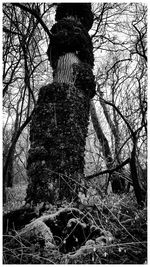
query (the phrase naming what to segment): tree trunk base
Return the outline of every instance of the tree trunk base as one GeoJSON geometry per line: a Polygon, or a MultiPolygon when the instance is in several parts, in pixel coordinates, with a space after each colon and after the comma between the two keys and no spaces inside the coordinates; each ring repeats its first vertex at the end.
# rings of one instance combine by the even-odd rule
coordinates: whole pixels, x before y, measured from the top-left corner
{"type": "MultiPolygon", "coordinates": [[[[61,254],[61,258],[65,263],[70,261],[74,263],[77,261],[78,256],[83,257],[96,250],[95,248],[99,250],[104,246],[109,244],[113,242],[113,238],[110,232],[101,229],[96,227],[93,222],[91,217],[87,213],[86,215],[77,208],[63,208],[53,214],[47,214],[40,217],[36,219],[27,225],[22,229],[20,231],[16,232],[14,236],[10,235],[4,235],[4,243],[10,251],[14,248],[19,251],[20,247],[31,247],[35,252],[35,247],[38,247],[38,251],[47,257],[50,262],[52,260],[50,256],[54,255],[54,251],[58,253],[58,259],[61,254]]],[[[16,263],[18,261],[16,256],[16,263]]],[[[10,258],[9,262],[10,264],[11,256],[10,258]]]]}

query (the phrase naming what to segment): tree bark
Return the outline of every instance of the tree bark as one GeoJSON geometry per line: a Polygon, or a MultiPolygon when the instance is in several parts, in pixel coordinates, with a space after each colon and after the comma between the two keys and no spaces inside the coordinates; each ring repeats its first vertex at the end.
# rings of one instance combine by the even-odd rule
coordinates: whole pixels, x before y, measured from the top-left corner
{"type": "Polygon", "coordinates": [[[74,77],[73,72],[73,64],[79,64],[80,62],[80,61],[76,55],[74,54],[76,53],[66,53],[66,54],[60,57],[58,61],[57,67],[54,73],[54,75],[53,82],[62,83],[71,84],[69,85],[74,85],[76,77],[74,77]]]}
{"type": "Polygon", "coordinates": [[[94,129],[95,129],[98,139],[102,147],[102,151],[105,158],[107,169],[112,168],[113,161],[110,149],[107,138],[105,136],[101,127],[97,114],[95,106],[96,105],[92,102],[94,101],[91,101],[91,107],[90,111],[91,113],[91,117],[94,129]]]}
{"type": "Polygon", "coordinates": [[[29,151],[28,162],[28,168],[29,185],[27,191],[26,202],[36,204],[40,202],[47,202],[54,203],[54,201],[66,199],[71,201],[77,198],[81,180],[84,175],[84,153],[86,137],[88,128],[90,104],[90,99],[95,95],[95,87],[94,76],[92,72],[93,62],[93,58],[92,43],[87,28],[89,29],[89,15],[92,16],[91,8],[91,4],[58,4],[56,12],[56,18],[58,22],[54,24],[51,30],[52,35],[48,53],[50,63],[53,68],[53,83],[46,86],[40,89],[38,100],[34,112],[30,128],[30,135],[31,147],[29,151]],[[81,14],[80,6],[83,9],[81,14]]]}
{"type": "Polygon", "coordinates": [[[12,156],[10,160],[9,166],[6,178],[6,187],[12,187],[13,186],[14,174],[13,165],[14,157],[12,156]]]}
{"type": "Polygon", "coordinates": [[[137,170],[136,161],[136,142],[137,142],[136,138],[133,138],[133,148],[131,154],[130,167],[132,180],[135,194],[137,201],[137,203],[141,206],[145,205],[144,204],[146,192],[142,189],[140,184],[139,182],[137,170]]]}

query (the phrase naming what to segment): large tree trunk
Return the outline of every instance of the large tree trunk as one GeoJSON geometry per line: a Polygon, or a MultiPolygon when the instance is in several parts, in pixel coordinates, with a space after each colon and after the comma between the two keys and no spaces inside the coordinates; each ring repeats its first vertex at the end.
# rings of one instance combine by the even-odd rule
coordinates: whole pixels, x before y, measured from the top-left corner
{"type": "Polygon", "coordinates": [[[94,77],[92,72],[93,62],[93,58],[92,43],[88,33],[91,22],[89,15],[92,16],[90,4],[59,4],[57,8],[56,15],[57,23],[51,28],[52,37],[48,52],[49,59],[54,71],[53,75],[54,77],[53,83],[41,88],[39,94],[38,101],[34,111],[30,128],[30,135],[31,147],[29,151],[28,164],[28,169],[29,185],[27,191],[27,196],[26,201],[35,204],[41,202],[52,202],[66,198],[69,201],[75,200],[78,195],[78,190],[84,174],[84,155],[85,143],[89,119],[90,99],[94,96],[95,90],[95,86],[94,77]]]}

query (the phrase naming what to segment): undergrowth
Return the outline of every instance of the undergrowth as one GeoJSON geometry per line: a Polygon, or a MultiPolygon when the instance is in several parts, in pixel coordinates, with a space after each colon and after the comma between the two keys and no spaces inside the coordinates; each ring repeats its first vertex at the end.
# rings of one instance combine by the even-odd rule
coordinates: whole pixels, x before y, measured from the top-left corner
{"type": "MultiPolygon", "coordinates": [[[[17,232],[14,237],[11,232],[4,236],[3,249],[3,260],[4,264],[69,264],[71,263],[78,264],[142,264],[147,263],[147,209],[146,204],[143,208],[139,208],[136,202],[133,192],[118,195],[116,194],[112,194],[106,195],[103,199],[95,193],[89,193],[87,197],[81,195],[81,203],[78,208],[86,214],[88,213],[91,217],[95,225],[106,231],[110,231],[114,238],[114,242],[112,244],[103,246],[100,252],[93,247],[93,251],[87,255],[82,255],[78,259],[74,260],[69,259],[60,252],[58,246],[56,249],[48,250],[43,250],[41,244],[24,244],[23,240],[17,239],[17,232]],[[18,245],[12,248],[10,245],[12,239],[16,238],[18,245]]],[[[16,187],[18,188],[9,189],[8,196],[8,200],[4,207],[4,212],[7,212],[11,210],[16,209],[24,203],[25,191],[25,186],[23,189],[16,187]]],[[[59,208],[56,206],[51,206],[47,212],[53,213],[59,208]]],[[[73,203],[69,204],[66,203],[62,206],[73,206],[73,203]]]]}
{"type": "Polygon", "coordinates": [[[6,188],[6,200],[7,198],[5,205],[4,203],[3,209],[4,213],[6,213],[8,212],[19,208],[25,204],[25,203],[24,199],[25,200],[27,185],[25,184],[21,185],[17,184],[19,185],[16,185],[11,188],[6,188]]]}

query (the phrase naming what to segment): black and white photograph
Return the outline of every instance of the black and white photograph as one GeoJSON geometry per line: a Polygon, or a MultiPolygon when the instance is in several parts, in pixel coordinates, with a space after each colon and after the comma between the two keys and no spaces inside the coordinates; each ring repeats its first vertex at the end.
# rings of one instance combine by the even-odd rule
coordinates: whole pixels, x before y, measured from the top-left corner
{"type": "Polygon", "coordinates": [[[51,2],[3,1],[2,6],[2,62],[1,66],[2,76],[2,179],[2,264],[38,265],[43,264],[66,265],[75,264],[86,265],[99,264],[103,265],[115,264],[123,265],[148,264],[148,237],[147,233],[148,223],[148,194],[147,176],[148,132],[147,117],[148,91],[148,29],[148,3],[144,2],[105,1],[81,2],[77,1],[51,2]]]}

